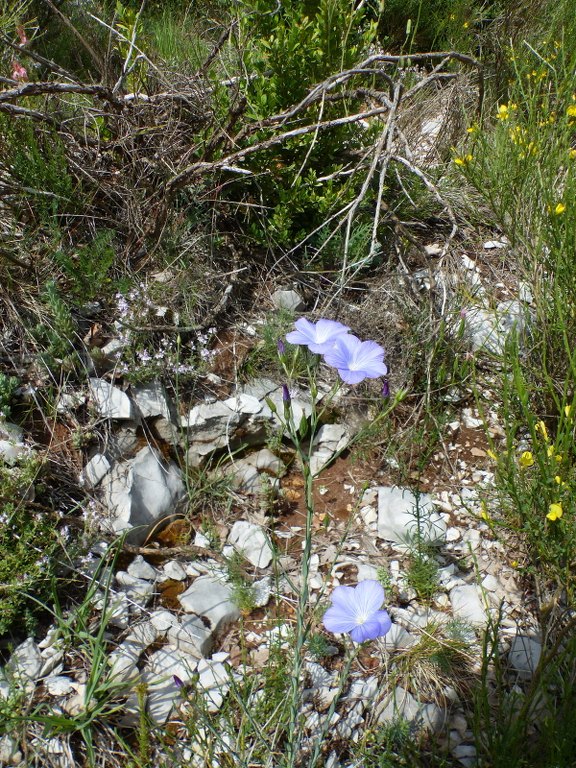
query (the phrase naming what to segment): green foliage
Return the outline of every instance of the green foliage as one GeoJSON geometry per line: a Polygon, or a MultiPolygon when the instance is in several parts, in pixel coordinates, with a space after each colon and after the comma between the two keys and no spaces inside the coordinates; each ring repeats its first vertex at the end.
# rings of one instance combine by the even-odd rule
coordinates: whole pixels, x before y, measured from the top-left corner
{"type": "Polygon", "coordinates": [[[354,65],[372,40],[375,26],[367,21],[364,10],[349,0],[288,0],[273,10],[267,0],[249,0],[243,3],[239,19],[241,41],[247,40],[244,61],[247,71],[257,75],[250,82],[247,94],[255,118],[273,114],[301,100],[311,86],[330,75],[354,65]]]}
{"type": "Polygon", "coordinates": [[[49,322],[44,322],[36,326],[35,335],[45,347],[44,357],[49,366],[57,360],[62,361],[74,352],[74,343],[76,335],[76,331],[69,306],[61,296],[55,281],[50,281],[44,287],[43,298],[49,317],[49,322]]]}
{"type": "Polygon", "coordinates": [[[36,457],[23,455],[14,463],[9,465],[0,460],[0,595],[0,636],[4,636],[16,628],[32,631],[38,611],[37,600],[43,600],[50,594],[59,546],[55,526],[55,517],[48,510],[38,510],[27,501],[34,496],[34,487],[41,469],[41,463],[36,457]]]}
{"type": "Polygon", "coordinates": [[[438,590],[438,565],[432,556],[420,551],[411,555],[405,576],[407,584],[415,590],[419,600],[426,602],[431,600],[438,590]]]}
{"type": "Polygon", "coordinates": [[[56,251],[53,256],[54,260],[60,267],[69,280],[68,292],[76,299],[82,302],[89,301],[97,295],[101,296],[104,288],[106,278],[115,261],[114,240],[114,232],[104,229],[96,232],[91,242],[87,245],[81,245],[76,248],[73,254],[63,249],[56,251]]]}
{"type": "MultiPolygon", "coordinates": [[[[375,34],[375,23],[369,21],[362,6],[356,7],[352,0],[321,0],[314,2],[290,0],[272,11],[267,0],[250,0],[243,5],[239,19],[239,41],[244,70],[250,75],[244,87],[248,119],[261,121],[299,102],[314,85],[331,75],[353,66],[365,53],[375,34]]],[[[354,197],[356,182],[351,183],[346,176],[338,176],[351,153],[369,140],[370,132],[363,136],[356,126],[341,126],[291,139],[278,148],[258,153],[246,162],[253,175],[232,186],[245,199],[252,198],[262,202],[261,212],[252,206],[247,207],[247,228],[252,236],[268,245],[291,246],[322,224],[335,209],[344,205],[354,197]]],[[[344,96],[339,102],[315,103],[302,117],[306,125],[343,116],[360,107],[360,100],[344,96]]],[[[262,130],[253,140],[265,140],[272,133],[262,130]]],[[[338,94],[342,89],[334,88],[333,93],[338,94]]]]}
{"type": "Polygon", "coordinates": [[[232,584],[233,594],[233,600],[243,614],[249,614],[255,608],[255,596],[253,587],[247,577],[245,569],[246,562],[240,553],[235,552],[229,559],[227,565],[229,582],[232,584]]]}
{"type": "Polygon", "coordinates": [[[184,10],[177,4],[169,3],[148,13],[145,22],[146,37],[150,46],[164,62],[181,70],[193,72],[205,61],[209,53],[209,48],[206,41],[199,32],[197,28],[198,21],[188,5],[184,10]]]}
{"type": "Polygon", "coordinates": [[[328,656],[333,646],[325,635],[321,633],[314,633],[310,635],[307,643],[307,647],[310,654],[319,661],[328,656]]]}
{"type": "Polygon", "coordinates": [[[11,411],[11,404],[15,393],[20,383],[18,377],[9,376],[0,372],[0,418],[9,418],[11,411]]]}
{"type": "Polygon", "coordinates": [[[357,748],[358,756],[362,761],[362,765],[366,768],[397,768],[397,766],[407,765],[404,758],[406,754],[412,752],[413,737],[409,723],[400,717],[380,726],[377,730],[366,734],[359,749],[357,748]]]}
{"type": "Polygon", "coordinates": [[[64,145],[58,135],[45,127],[41,130],[29,119],[20,119],[16,120],[4,115],[0,115],[0,141],[6,148],[6,153],[1,162],[15,187],[16,193],[12,205],[18,216],[23,215],[50,229],[54,228],[54,218],[60,214],[74,210],[80,190],[76,188],[69,171],[64,145]]]}

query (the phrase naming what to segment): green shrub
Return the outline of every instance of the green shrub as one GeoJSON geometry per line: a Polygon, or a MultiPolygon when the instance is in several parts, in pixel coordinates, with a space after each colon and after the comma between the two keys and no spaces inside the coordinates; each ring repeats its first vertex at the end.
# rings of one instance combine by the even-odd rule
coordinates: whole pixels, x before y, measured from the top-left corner
{"type": "Polygon", "coordinates": [[[41,468],[40,460],[31,455],[21,457],[13,466],[0,461],[0,637],[11,631],[17,626],[29,630],[33,629],[38,607],[36,600],[45,600],[51,592],[52,579],[56,566],[55,557],[58,547],[54,516],[49,512],[29,504],[28,499],[34,495],[34,486],[41,468]]]}

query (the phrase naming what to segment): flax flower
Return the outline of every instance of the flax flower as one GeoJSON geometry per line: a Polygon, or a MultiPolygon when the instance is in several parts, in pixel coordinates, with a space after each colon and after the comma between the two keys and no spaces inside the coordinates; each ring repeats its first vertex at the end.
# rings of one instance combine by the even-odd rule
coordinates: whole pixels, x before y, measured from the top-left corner
{"type": "Polygon", "coordinates": [[[387,612],[381,609],[384,598],[384,590],[381,584],[375,580],[366,580],[359,583],[356,587],[344,586],[337,586],[332,593],[332,606],[324,613],[323,621],[325,628],[331,633],[348,633],[354,642],[360,643],[383,636],[390,630],[392,622],[387,612]]]}
{"type": "Polygon", "coordinates": [[[323,354],[332,347],[336,339],[350,331],[348,327],[336,321],[325,319],[319,319],[317,323],[313,323],[305,318],[300,318],[295,323],[296,330],[291,332],[286,335],[286,339],[290,344],[307,346],[310,351],[317,354],[323,354]]]}
{"type": "Polygon", "coordinates": [[[367,378],[376,378],[387,375],[388,370],[383,361],[384,355],[384,349],[373,341],[361,341],[353,335],[341,335],[335,339],[334,346],[328,351],[324,353],[324,360],[328,365],[337,369],[342,380],[348,384],[357,384],[367,378]]]}

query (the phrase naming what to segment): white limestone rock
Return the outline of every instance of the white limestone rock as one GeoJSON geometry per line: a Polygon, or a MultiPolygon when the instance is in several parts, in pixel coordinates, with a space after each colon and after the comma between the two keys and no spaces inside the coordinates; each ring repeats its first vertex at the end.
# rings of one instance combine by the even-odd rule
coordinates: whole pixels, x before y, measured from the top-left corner
{"type": "Polygon", "coordinates": [[[284,309],[293,312],[300,312],[305,310],[305,303],[299,293],[293,290],[276,290],[271,297],[272,304],[277,309],[284,309]]]}
{"type": "Polygon", "coordinates": [[[147,687],[147,712],[152,721],[159,726],[166,723],[175,705],[180,698],[180,689],[174,679],[174,675],[185,684],[190,683],[197,666],[197,660],[176,648],[167,646],[151,654],[142,673],[142,681],[147,687]]]}
{"type": "Polygon", "coordinates": [[[542,653],[542,642],[537,638],[522,634],[518,634],[513,638],[508,656],[508,660],[511,667],[519,676],[522,679],[528,680],[532,678],[537,667],[542,653]]]}
{"type": "Polygon", "coordinates": [[[184,495],[186,490],[181,471],[175,463],[165,461],[158,451],[148,446],[141,449],[133,459],[118,464],[107,474],[102,482],[102,498],[109,511],[108,527],[116,534],[128,531],[127,540],[131,543],[140,544],[145,540],[150,525],[173,513],[175,505],[184,495]]]}
{"type": "Polygon", "coordinates": [[[156,581],[159,575],[158,570],[145,560],[142,555],[136,555],[132,562],[127,566],[127,572],[132,576],[141,579],[151,581],[156,581]]]}
{"type": "Polygon", "coordinates": [[[199,675],[198,684],[198,688],[202,691],[207,704],[207,708],[208,712],[215,713],[221,708],[225,697],[229,690],[231,685],[230,674],[222,662],[226,660],[229,655],[225,653],[216,653],[211,660],[206,659],[202,659],[198,662],[197,671],[199,675]]]}
{"type": "Polygon", "coordinates": [[[450,594],[450,600],[455,617],[463,620],[474,626],[482,626],[486,625],[488,618],[477,587],[475,585],[459,584],[451,589],[450,594]]]}
{"type": "Polygon", "coordinates": [[[89,381],[91,400],[97,412],[102,418],[109,419],[128,420],[132,419],[134,415],[131,401],[127,394],[104,379],[96,378],[90,378],[89,381]]]}
{"type": "Polygon", "coordinates": [[[393,486],[379,488],[378,499],[378,537],[382,539],[405,545],[414,539],[417,530],[416,513],[417,507],[421,515],[420,534],[424,542],[436,544],[445,540],[446,530],[446,523],[443,517],[436,511],[428,494],[421,494],[418,500],[414,494],[408,489],[393,486]]]}
{"type": "Polygon", "coordinates": [[[185,592],[177,597],[185,612],[208,618],[213,633],[218,632],[221,627],[237,620],[240,615],[240,611],[232,599],[232,587],[228,584],[208,576],[199,576],[185,592]]]}
{"type": "Polygon", "coordinates": [[[227,541],[248,560],[254,566],[260,568],[266,568],[272,560],[273,554],[268,538],[262,528],[255,524],[245,521],[240,520],[235,522],[231,530],[227,541]]]}
{"type": "Polygon", "coordinates": [[[240,459],[235,460],[221,471],[229,477],[236,488],[250,494],[259,494],[267,487],[278,487],[277,479],[285,472],[285,464],[267,448],[263,448],[240,459]]]}
{"type": "Polygon", "coordinates": [[[8,677],[21,684],[25,684],[30,681],[37,681],[43,664],[43,661],[40,650],[32,638],[28,638],[15,649],[6,665],[6,670],[8,677]]]}
{"type": "Polygon", "coordinates": [[[165,389],[159,381],[152,381],[152,382],[132,388],[131,393],[132,398],[137,407],[140,414],[143,418],[147,418],[162,417],[171,422],[173,411],[172,406],[165,389]]]}
{"type": "Polygon", "coordinates": [[[95,488],[111,468],[110,463],[105,455],[97,452],[87,463],[80,476],[80,484],[90,489],[95,488]]]}
{"type": "Polygon", "coordinates": [[[433,733],[437,733],[442,729],[447,717],[447,712],[435,704],[420,702],[406,690],[397,686],[392,693],[387,695],[376,708],[376,721],[381,724],[393,722],[397,717],[408,721],[415,730],[427,730],[433,733]]]}
{"type": "Polygon", "coordinates": [[[198,658],[205,657],[209,655],[212,649],[213,639],[213,633],[203,622],[201,618],[195,615],[183,616],[180,622],[172,624],[168,629],[167,634],[168,639],[171,645],[188,655],[198,658]]]}

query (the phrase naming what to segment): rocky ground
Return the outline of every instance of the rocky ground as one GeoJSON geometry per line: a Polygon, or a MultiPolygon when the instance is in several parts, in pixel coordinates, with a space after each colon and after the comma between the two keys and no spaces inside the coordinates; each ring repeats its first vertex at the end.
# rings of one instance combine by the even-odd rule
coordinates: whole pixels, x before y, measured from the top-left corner
{"type": "MultiPolygon", "coordinates": [[[[73,423],[80,409],[88,414],[92,439],[76,480],[92,500],[82,511],[85,529],[93,533],[88,553],[72,565],[85,597],[86,625],[99,635],[103,651],[97,681],[108,690],[108,719],[120,728],[138,728],[144,708],[152,724],[184,736],[192,690],[214,725],[242,681],[262,677],[276,649],[289,648],[299,585],[304,517],[302,479],[277,413],[282,411],[282,381],[258,377],[230,387],[214,372],[208,380],[216,394],[195,402],[173,402],[158,379],[137,387],[125,385],[111,372],[89,377],[83,389],[61,393],[58,410],[73,423]],[[208,489],[221,488],[214,515],[190,504],[190,486],[182,467],[195,468],[208,489]]],[[[311,749],[327,715],[331,716],[324,766],[357,765],[346,756],[367,730],[403,717],[415,732],[434,734],[451,755],[454,765],[473,766],[477,758],[467,698],[482,667],[481,633],[499,616],[499,643],[513,685],[524,686],[530,679],[542,650],[537,626],[530,615],[514,548],[499,539],[492,519],[494,464],[491,456],[502,436],[488,372],[481,392],[458,393],[462,404],[418,485],[397,484],[393,457],[375,460],[373,451],[346,450],[372,414],[349,407],[354,393],[345,388],[315,438],[314,456],[316,510],[309,580],[312,608],[326,606],[333,586],[371,579],[384,580],[392,631],[362,649],[333,713],[328,710],[339,691],[344,640],[322,634],[318,613],[317,635],[325,638],[320,651],[308,648],[301,716],[306,726],[302,749],[311,749]],[[407,577],[417,547],[433,565],[430,592],[407,577]],[[451,648],[449,669],[430,665],[430,655],[451,648]]],[[[94,667],[56,621],[39,637],[25,639],[10,655],[3,669],[0,694],[6,698],[17,689],[30,709],[42,702],[43,712],[78,720],[94,706],[94,667]]],[[[511,327],[526,322],[531,297],[511,295],[503,286],[498,304],[486,299],[481,260],[462,255],[456,281],[467,286],[468,304],[458,315],[471,354],[500,354],[511,327]]],[[[46,735],[39,723],[31,724],[24,740],[9,732],[0,739],[0,763],[67,767],[77,763],[70,735],[46,735]]],[[[3,423],[0,450],[6,462],[35,447],[29,435],[11,423],[3,423]]],[[[206,765],[202,737],[183,739],[174,747],[179,765],[206,765]]],[[[303,389],[291,391],[295,424],[312,413],[310,394],[303,389]]],[[[279,291],[270,298],[276,307],[303,310],[305,302],[292,291],[279,291]]],[[[486,241],[484,254],[507,249],[506,241],[486,241]]],[[[329,370],[320,383],[320,401],[331,385],[329,370]]],[[[258,332],[255,322],[241,330],[246,339],[258,332]]],[[[104,351],[113,361],[117,338],[104,351]]]]}

